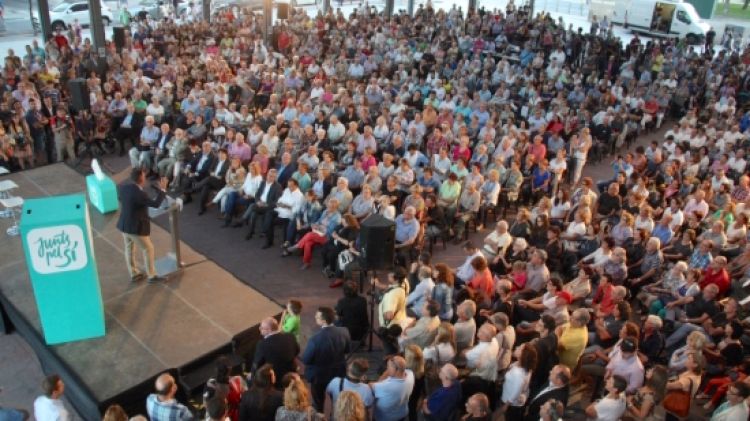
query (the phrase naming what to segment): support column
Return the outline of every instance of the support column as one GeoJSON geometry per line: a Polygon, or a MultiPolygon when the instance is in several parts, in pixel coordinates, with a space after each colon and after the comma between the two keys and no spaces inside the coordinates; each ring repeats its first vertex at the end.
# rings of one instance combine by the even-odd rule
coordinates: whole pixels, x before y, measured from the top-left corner
{"type": "Polygon", "coordinates": [[[385,15],[388,19],[389,18],[393,15],[394,9],[394,0],[386,0],[385,3],[385,15]]]}
{"type": "Polygon", "coordinates": [[[52,32],[49,15],[49,5],[48,0],[38,0],[38,12],[40,23],[43,39],[46,43],[52,32]]]}
{"type": "Polygon", "coordinates": [[[92,41],[92,43],[99,58],[103,59],[105,55],[105,41],[104,26],[101,13],[101,4],[99,0],[88,0],[90,17],[90,26],[92,41]]]}
{"type": "Polygon", "coordinates": [[[272,40],[272,21],[273,5],[272,0],[263,0],[263,26],[264,24],[263,32],[265,36],[266,45],[270,50],[270,44],[272,40]]]}
{"type": "Polygon", "coordinates": [[[202,16],[204,21],[209,22],[210,22],[211,8],[211,0],[203,0],[202,5],[202,16]]]}
{"type": "Polygon", "coordinates": [[[468,3],[468,11],[476,11],[477,9],[477,0],[469,0],[468,3]]]}
{"type": "Polygon", "coordinates": [[[413,17],[414,15],[414,0],[408,0],[407,7],[409,16],[413,17]]]}

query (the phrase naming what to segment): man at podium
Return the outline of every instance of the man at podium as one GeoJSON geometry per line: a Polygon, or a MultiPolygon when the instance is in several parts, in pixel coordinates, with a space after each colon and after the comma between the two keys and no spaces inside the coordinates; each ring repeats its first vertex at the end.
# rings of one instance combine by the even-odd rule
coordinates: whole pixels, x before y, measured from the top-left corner
{"type": "Polygon", "coordinates": [[[150,238],[150,220],[148,212],[148,207],[158,207],[165,198],[168,182],[167,178],[162,177],[157,188],[157,194],[155,198],[150,198],[144,190],[146,179],[145,173],[139,168],[134,168],[131,172],[130,181],[119,185],[119,199],[121,203],[121,211],[118,222],[117,227],[123,234],[125,245],[125,255],[127,267],[132,281],[136,282],[147,276],[149,283],[155,283],[165,279],[158,276],[155,267],[155,253],[153,244],[150,238]],[[142,250],[145,259],[146,269],[146,275],[137,267],[135,260],[135,246],[142,250]]]}

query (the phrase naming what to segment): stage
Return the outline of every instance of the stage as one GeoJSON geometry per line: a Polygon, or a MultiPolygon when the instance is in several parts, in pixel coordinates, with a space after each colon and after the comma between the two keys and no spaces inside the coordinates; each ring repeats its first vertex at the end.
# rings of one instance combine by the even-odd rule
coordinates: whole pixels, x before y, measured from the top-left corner
{"type": "MultiPolygon", "coordinates": [[[[38,314],[30,284],[20,238],[5,236],[5,229],[13,223],[10,219],[0,219],[0,271],[0,303],[6,316],[14,327],[34,349],[46,373],[56,372],[61,374],[66,383],[66,394],[84,419],[98,419],[102,410],[110,403],[117,402],[132,408],[145,404],[146,393],[151,391],[153,378],[160,373],[169,370],[180,376],[183,384],[190,384],[197,371],[205,372],[205,366],[218,354],[230,352],[246,354],[257,334],[257,326],[263,317],[278,314],[282,309],[278,304],[244,283],[215,263],[182,242],[181,246],[184,269],[163,284],[131,283],[124,261],[122,236],[116,228],[117,212],[102,216],[96,209],[89,206],[95,254],[105,311],[107,334],[101,338],[53,346],[44,345],[38,314]]],[[[11,193],[24,199],[85,191],[85,178],[65,164],[56,164],[4,176],[20,186],[11,193]]],[[[170,234],[157,224],[152,223],[152,238],[159,258],[170,249],[170,234]]],[[[118,184],[128,171],[113,176],[118,184]]]]}

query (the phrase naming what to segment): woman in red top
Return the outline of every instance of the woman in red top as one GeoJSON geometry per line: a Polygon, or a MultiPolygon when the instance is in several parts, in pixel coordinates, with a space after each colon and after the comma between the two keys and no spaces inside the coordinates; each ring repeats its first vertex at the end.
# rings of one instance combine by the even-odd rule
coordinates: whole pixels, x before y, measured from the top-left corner
{"type": "Polygon", "coordinates": [[[558,114],[554,114],[552,119],[548,124],[545,131],[556,134],[561,132],[563,130],[564,126],[563,122],[562,122],[560,117],[558,114]]]}
{"type": "Polygon", "coordinates": [[[494,293],[494,283],[492,274],[487,264],[487,262],[483,256],[476,256],[471,262],[472,268],[474,269],[475,273],[467,285],[470,289],[478,295],[477,299],[477,303],[489,303],[492,301],[494,293]]]}
{"type": "Polygon", "coordinates": [[[459,161],[457,160],[462,159],[466,162],[469,162],[471,155],[471,150],[469,146],[469,140],[468,136],[462,136],[460,140],[459,145],[455,146],[452,153],[452,157],[454,162],[459,161]]]}

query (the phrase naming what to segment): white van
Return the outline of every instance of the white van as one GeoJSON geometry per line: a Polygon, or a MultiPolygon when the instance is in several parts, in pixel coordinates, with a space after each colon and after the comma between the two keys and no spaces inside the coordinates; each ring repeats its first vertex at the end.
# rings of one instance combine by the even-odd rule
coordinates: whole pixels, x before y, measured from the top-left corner
{"type": "Polygon", "coordinates": [[[641,32],[655,36],[686,37],[689,43],[695,43],[702,42],[710,28],[709,24],[702,21],[692,4],[679,0],[675,1],[665,0],[658,1],[654,0],[617,0],[615,4],[615,9],[613,15],[610,19],[612,23],[623,25],[635,32],[641,32]]]}

